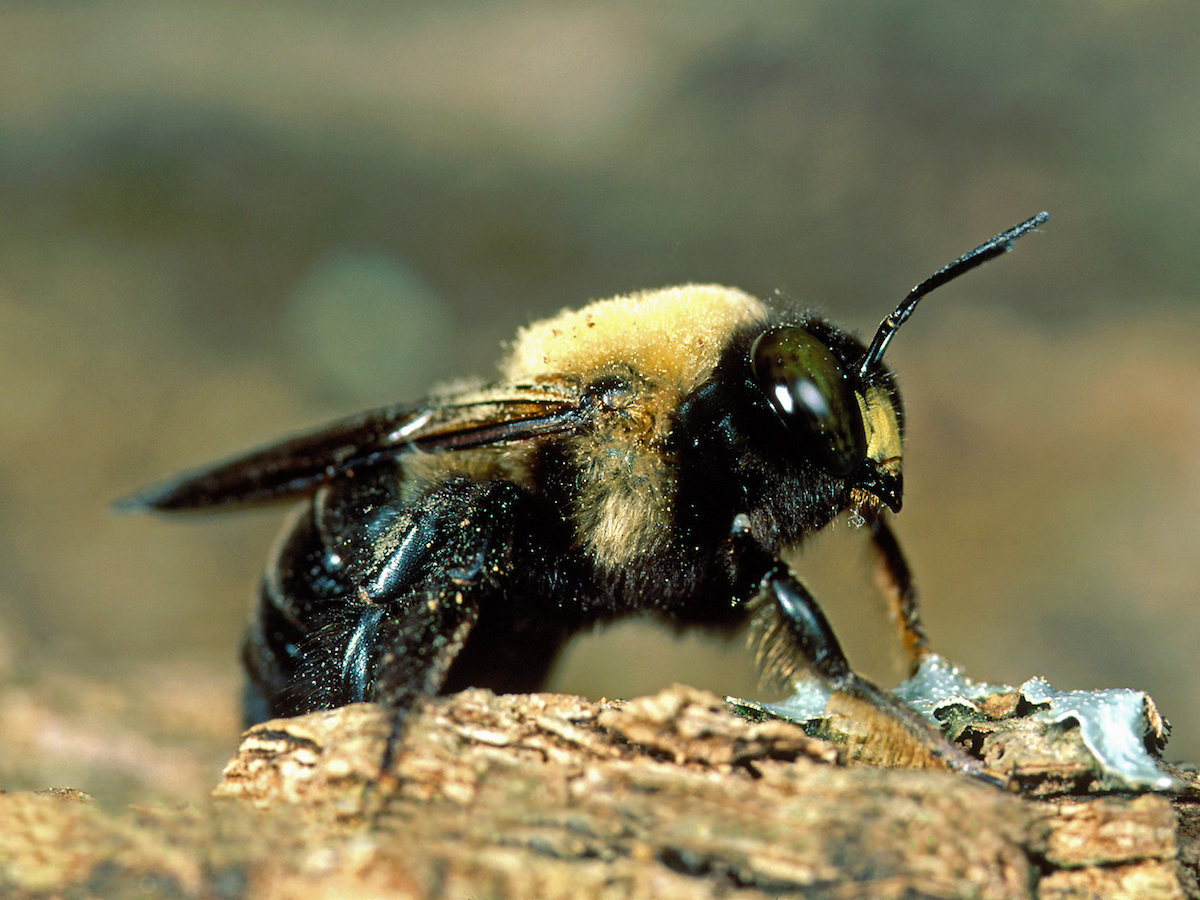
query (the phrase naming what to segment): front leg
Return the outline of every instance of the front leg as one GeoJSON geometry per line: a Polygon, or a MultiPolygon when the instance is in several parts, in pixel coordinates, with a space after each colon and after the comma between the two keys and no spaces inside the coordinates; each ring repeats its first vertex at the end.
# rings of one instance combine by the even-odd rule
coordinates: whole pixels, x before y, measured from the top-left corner
{"type": "Polygon", "coordinates": [[[907,660],[910,676],[915,675],[922,661],[928,654],[928,641],[920,618],[917,595],[910,569],[893,531],[881,513],[868,519],[875,560],[875,582],[887,601],[893,621],[896,625],[907,660]]]}
{"type": "Polygon", "coordinates": [[[985,773],[982,764],[952,744],[930,723],[892,694],[853,672],[830,625],[809,591],[783,564],[776,564],[762,577],[756,622],[761,635],[761,652],[768,667],[797,676],[798,663],[826,691],[825,718],[847,722],[847,731],[859,739],[850,749],[855,756],[887,759],[889,764],[944,767],[994,783],[995,779],[985,773]]]}

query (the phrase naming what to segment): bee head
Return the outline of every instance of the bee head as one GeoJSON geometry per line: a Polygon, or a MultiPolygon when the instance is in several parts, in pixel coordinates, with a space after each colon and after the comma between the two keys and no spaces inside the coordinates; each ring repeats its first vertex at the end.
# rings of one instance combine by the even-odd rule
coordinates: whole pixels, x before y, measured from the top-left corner
{"type": "Polygon", "coordinates": [[[882,357],[893,336],[925,294],[1010,249],[1014,240],[1043,223],[1049,215],[1043,212],[979,245],[917,285],[881,324],[860,359],[848,361],[833,349],[829,339],[796,324],[782,325],[766,330],[755,339],[749,352],[752,375],[801,452],[833,477],[847,481],[851,508],[877,510],[882,503],[899,512],[902,498],[900,403],[884,374],[882,357]]]}
{"type": "MultiPolygon", "coordinates": [[[[749,354],[752,373],[773,411],[800,452],[828,474],[849,484],[851,507],[876,509],[883,503],[898,512],[902,498],[900,406],[889,379],[881,378],[882,366],[877,363],[871,381],[865,380],[820,336],[800,325],[783,325],[766,330],[754,340],[749,354]]],[[[862,345],[847,339],[845,343],[861,349],[862,345]]]]}

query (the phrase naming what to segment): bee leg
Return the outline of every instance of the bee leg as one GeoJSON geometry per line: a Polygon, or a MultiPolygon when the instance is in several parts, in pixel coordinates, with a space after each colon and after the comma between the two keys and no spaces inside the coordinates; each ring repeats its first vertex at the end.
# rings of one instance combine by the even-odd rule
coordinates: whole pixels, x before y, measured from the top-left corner
{"type": "Polygon", "coordinates": [[[910,569],[893,531],[882,516],[873,516],[868,521],[875,560],[874,574],[876,584],[886,600],[893,620],[898,629],[901,642],[907,658],[910,676],[916,674],[922,660],[928,653],[928,642],[920,617],[917,596],[910,569]]]}
{"type": "Polygon", "coordinates": [[[406,615],[392,623],[396,641],[379,657],[375,688],[376,699],[390,714],[388,733],[381,762],[381,772],[386,775],[390,772],[410,714],[421,701],[437,694],[452,663],[478,619],[478,606],[459,593],[456,600],[444,598],[424,601],[429,615],[406,615]]]}
{"type": "Polygon", "coordinates": [[[388,595],[371,598],[384,610],[372,641],[370,669],[373,674],[367,696],[393,712],[383,763],[385,772],[390,767],[409,713],[419,702],[440,692],[452,666],[479,619],[483,608],[501,601],[512,570],[514,508],[522,500],[516,487],[502,482],[482,483],[464,480],[443,485],[419,502],[418,524],[401,539],[394,553],[383,562],[379,569],[405,573],[397,582],[389,585],[388,595]]]}
{"type": "Polygon", "coordinates": [[[525,496],[512,484],[462,479],[439,484],[411,501],[401,497],[394,467],[379,466],[327,487],[296,517],[262,583],[258,613],[252,620],[243,653],[249,680],[245,712],[249,722],[362,702],[377,702],[393,713],[386,754],[390,762],[411,707],[441,690],[451,666],[484,608],[502,607],[511,576],[515,522],[525,496]]]}
{"type": "Polygon", "coordinates": [[[866,729],[862,734],[849,734],[851,754],[857,757],[893,765],[908,765],[951,769],[996,784],[996,780],[985,773],[981,763],[950,743],[936,728],[910,707],[853,671],[828,621],[810,593],[786,567],[780,565],[771,569],[762,579],[761,586],[765,598],[773,602],[779,616],[774,630],[784,632],[766,635],[775,645],[766,652],[778,655],[783,646],[806,662],[812,674],[828,692],[825,710],[826,717],[844,723],[866,729]]]}

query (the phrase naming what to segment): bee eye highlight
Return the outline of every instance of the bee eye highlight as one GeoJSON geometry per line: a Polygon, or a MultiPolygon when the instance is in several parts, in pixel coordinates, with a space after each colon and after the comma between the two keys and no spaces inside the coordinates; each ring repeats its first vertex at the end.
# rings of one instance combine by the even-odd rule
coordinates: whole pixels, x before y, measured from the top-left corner
{"type": "Polygon", "coordinates": [[[861,410],[841,364],[828,347],[812,334],[794,325],[767,330],[757,338],[751,348],[750,359],[753,375],[764,391],[772,407],[788,430],[817,461],[835,475],[848,475],[866,458],[867,446],[861,410]]]}

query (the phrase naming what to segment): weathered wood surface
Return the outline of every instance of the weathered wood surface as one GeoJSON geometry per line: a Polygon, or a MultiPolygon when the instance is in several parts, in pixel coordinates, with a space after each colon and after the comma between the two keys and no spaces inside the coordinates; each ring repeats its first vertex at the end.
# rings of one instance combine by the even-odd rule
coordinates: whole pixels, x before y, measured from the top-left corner
{"type": "Polygon", "coordinates": [[[501,696],[474,690],[432,703],[412,723],[391,779],[378,778],[386,722],[374,707],[362,706],[263,724],[249,732],[207,807],[135,809],[112,815],[72,793],[0,795],[0,895],[18,898],[156,896],[174,897],[759,898],[790,896],[841,898],[1196,898],[1200,855],[1200,785],[1186,772],[1183,796],[1062,794],[1061,784],[1082,784],[1007,744],[1007,763],[1024,774],[1022,796],[947,773],[844,764],[841,750],[783,722],[752,723],[732,715],[718,698],[684,687],[626,703],[596,703],[557,694],[501,696]]]}

